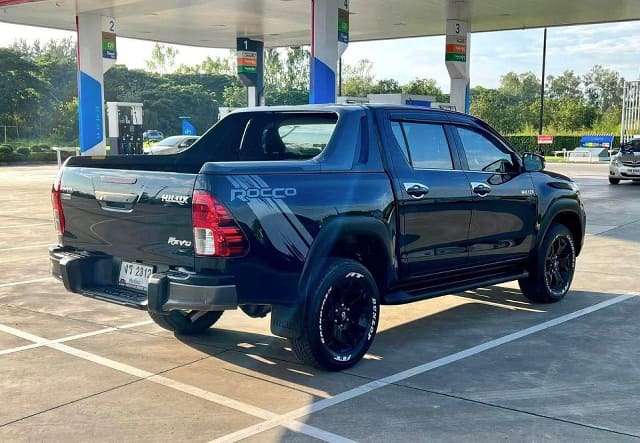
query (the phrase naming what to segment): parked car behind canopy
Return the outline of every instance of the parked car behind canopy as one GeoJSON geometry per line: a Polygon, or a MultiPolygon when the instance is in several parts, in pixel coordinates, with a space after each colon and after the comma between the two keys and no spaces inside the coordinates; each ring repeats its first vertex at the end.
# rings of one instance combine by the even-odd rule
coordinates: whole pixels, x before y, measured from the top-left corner
{"type": "Polygon", "coordinates": [[[200,137],[196,136],[172,136],[166,138],[155,144],[149,147],[144,148],[146,154],[163,155],[179,153],[192,145],[200,137]]]}

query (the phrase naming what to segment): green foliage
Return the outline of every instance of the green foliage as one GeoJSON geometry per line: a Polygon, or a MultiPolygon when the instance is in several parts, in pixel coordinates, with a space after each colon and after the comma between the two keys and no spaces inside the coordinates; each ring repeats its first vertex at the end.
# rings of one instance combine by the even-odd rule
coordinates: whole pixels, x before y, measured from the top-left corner
{"type": "Polygon", "coordinates": [[[179,51],[170,45],[161,44],[156,42],[152,50],[150,58],[145,61],[148,70],[160,74],[167,74],[174,70],[176,56],[178,55],[179,51]]]}
{"type": "Polygon", "coordinates": [[[442,101],[443,93],[441,89],[437,84],[437,83],[434,79],[420,78],[416,78],[401,88],[402,93],[407,94],[422,95],[435,96],[437,101],[442,101]]]}
{"type": "Polygon", "coordinates": [[[572,70],[565,70],[560,76],[556,77],[551,75],[547,76],[547,89],[546,93],[549,98],[553,100],[558,100],[567,99],[575,101],[580,101],[583,99],[582,78],[574,73],[572,70]]]}
{"type": "MultiPolygon", "coordinates": [[[[181,132],[179,116],[188,115],[201,133],[217,120],[219,106],[241,107],[247,104],[246,88],[237,80],[235,51],[229,51],[227,56],[206,59],[193,66],[181,66],[173,73],[177,51],[170,46],[156,44],[150,56],[150,67],[154,72],[130,69],[118,64],[105,74],[105,101],[144,102],[144,127],[158,129],[168,135],[181,132]]],[[[78,145],[78,103],[77,98],[75,41],[69,38],[42,43],[37,41],[30,44],[23,40],[15,42],[11,48],[0,48],[0,125],[19,126],[17,131],[10,129],[7,134],[12,143],[18,131],[21,138],[35,144],[44,141],[51,144],[78,145]]],[[[619,133],[620,129],[623,78],[616,72],[599,66],[595,66],[583,76],[567,70],[558,76],[548,76],[545,99],[544,132],[556,134],[619,133]]],[[[503,134],[533,134],[538,132],[540,81],[532,72],[520,73],[510,72],[501,77],[500,87],[493,89],[474,87],[472,91],[471,113],[490,123],[503,134]]],[[[265,49],[265,97],[267,105],[302,104],[308,103],[309,63],[309,47],[265,49]]],[[[449,98],[433,79],[417,78],[404,85],[393,79],[374,79],[371,61],[361,60],[352,65],[346,65],[343,70],[343,95],[364,96],[370,93],[403,93],[435,96],[437,101],[448,102],[449,98]]],[[[31,147],[32,155],[45,150],[38,147],[31,147]]],[[[530,142],[518,141],[531,148],[530,142]]]]}
{"type": "Polygon", "coordinates": [[[229,51],[229,55],[226,57],[218,57],[214,58],[207,56],[200,64],[192,65],[180,65],[175,72],[178,74],[212,74],[220,76],[236,76],[236,59],[234,51],[229,51]]]}
{"type": "Polygon", "coordinates": [[[4,152],[0,150],[0,162],[14,162],[23,161],[24,157],[20,154],[11,152],[4,152]]]}
{"type": "Polygon", "coordinates": [[[223,94],[224,102],[226,106],[231,107],[246,107],[248,97],[246,88],[240,85],[233,85],[225,87],[223,94]]]}
{"type": "MultiPolygon", "coordinates": [[[[29,158],[30,161],[53,162],[57,161],[57,154],[54,152],[32,152],[29,158]]],[[[63,159],[64,157],[64,152],[63,154],[63,159]]]]}
{"type": "Polygon", "coordinates": [[[366,59],[361,59],[354,65],[346,65],[343,69],[343,76],[342,93],[344,96],[359,97],[364,97],[373,89],[373,77],[372,70],[373,66],[370,60],[366,59]]]}
{"type": "Polygon", "coordinates": [[[218,108],[222,101],[225,88],[234,85],[238,85],[238,80],[232,76],[207,73],[188,73],[184,72],[166,75],[161,75],[138,70],[131,70],[121,65],[117,65],[105,74],[105,101],[142,102],[144,106],[144,123],[146,128],[158,129],[167,135],[181,133],[180,116],[190,116],[192,122],[201,134],[217,120],[218,108]]]}
{"type": "Polygon", "coordinates": [[[372,87],[370,93],[377,94],[385,94],[400,93],[402,92],[402,88],[397,80],[393,79],[382,79],[375,83],[372,87]]]}
{"type": "Polygon", "coordinates": [[[623,89],[625,80],[615,71],[604,68],[599,65],[595,65],[583,78],[586,97],[589,103],[599,108],[602,113],[613,107],[620,107],[622,103],[623,89]]]}
{"type": "MultiPolygon", "coordinates": [[[[309,78],[310,50],[306,47],[296,47],[295,48],[279,49],[273,48],[265,50],[264,67],[264,88],[265,100],[267,105],[290,105],[307,104],[309,92],[308,88],[309,78]]],[[[246,99],[237,88],[226,91],[225,103],[246,103],[246,99]]]]}
{"type": "Polygon", "coordinates": [[[8,154],[13,153],[13,147],[5,144],[6,145],[0,145],[0,153],[4,153],[8,154]]]}
{"type": "MultiPolygon", "coordinates": [[[[537,145],[537,135],[507,135],[505,138],[509,144],[520,153],[531,152],[538,152],[541,148],[545,155],[553,155],[553,151],[560,151],[564,149],[571,151],[580,145],[581,136],[555,136],[553,144],[549,145],[537,145]]],[[[619,137],[615,137],[613,147],[614,149],[619,146],[619,137]]]]}
{"type": "Polygon", "coordinates": [[[15,151],[24,157],[24,158],[28,158],[31,152],[29,148],[25,147],[21,147],[19,148],[15,151]]]}
{"type": "Polygon", "coordinates": [[[38,145],[32,145],[30,148],[30,152],[35,153],[41,152],[45,152],[48,150],[48,146],[47,148],[43,147],[47,145],[36,144],[38,145]]]}

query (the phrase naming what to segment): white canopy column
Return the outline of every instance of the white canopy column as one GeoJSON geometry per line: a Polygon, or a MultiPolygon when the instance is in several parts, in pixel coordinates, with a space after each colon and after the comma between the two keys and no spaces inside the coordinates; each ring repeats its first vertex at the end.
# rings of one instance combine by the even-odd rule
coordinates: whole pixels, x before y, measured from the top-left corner
{"type": "Polygon", "coordinates": [[[104,111],[104,78],[103,73],[115,63],[116,53],[115,19],[106,17],[96,14],[78,14],[76,18],[77,28],[78,90],[79,134],[81,155],[106,155],[104,111]]]}

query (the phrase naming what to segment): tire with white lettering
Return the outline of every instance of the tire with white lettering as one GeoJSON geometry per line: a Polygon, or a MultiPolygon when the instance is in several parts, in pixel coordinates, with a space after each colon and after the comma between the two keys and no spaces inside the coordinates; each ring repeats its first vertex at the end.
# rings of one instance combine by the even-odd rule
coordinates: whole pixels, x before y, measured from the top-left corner
{"type": "Polygon", "coordinates": [[[148,313],[154,322],[163,328],[181,335],[188,335],[201,333],[209,329],[222,315],[224,311],[170,311],[167,315],[150,312],[148,313]]]}
{"type": "Polygon", "coordinates": [[[528,277],[518,281],[523,294],[529,301],[536,303],[551,303],[559,301],[568,293],[575,271],[576,251],[573,237],[570,230],[564,224],[554,223],[549,228],[539,247],[536,256],[533,260],[533,266],[528,277]]]}
{"type": "Polygon", "coordinates": [[[302,337],[291,340],[292,348],[297,357],[307,364],[327,370],[336,371],[351,367],[363,357],[369,348],[376,334],[380,313],[379,293],[375,280],[367,268],[357,261],[346,259],[333,259],[328,264],[318,282],[314,284],[308,297],[302,337]]]}

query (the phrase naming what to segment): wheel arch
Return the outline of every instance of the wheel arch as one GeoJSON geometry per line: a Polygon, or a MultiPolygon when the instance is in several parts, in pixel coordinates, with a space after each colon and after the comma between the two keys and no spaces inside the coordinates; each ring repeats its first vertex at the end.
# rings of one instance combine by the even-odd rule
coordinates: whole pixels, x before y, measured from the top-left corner
{"type": "Polygon", "coordinates": [[[273,305],[271,317],[271,331],[276,335],[289,338],[297,338],[301,336],[304,326],[303,322],[307,305],[307,297],[314,282],[320,278],[328,262],[333,258],[348,258],[357,260],[365,266],[371,273],[376,281],[381,299],[387,289],[390,282],[397,278],[397,260],[395,254],[395,244],[389,228],[382,220],[365,216],[338,217],[324,225],[314,240],[307,255],[298,284],[298,296],[295,303],[291,305],[273,305]],[[358,246],[366,244],[373,247],[374,254],[369,254],[364,262],[357,257],[358,249],[346,249],[342,247],[345,243],[354,244],[358,246]]]}
{"type": "Polygon", "coordinates": [[[316,280],[328,260],[333,257],[349,258],[361,262],[373,275],[381,293],[387,289],[389,284],[397,275],[397,262],[395,256],[395,247],[388,227],[382,220],[364,216],[354,216],[334,219],[322,228],[319,235],[315,238],[305,262],[299,283],[299,293],[303,296],[308,292],[309,286],[316,280]]]}
{"type": "Polygon", "coordinates": [[[576,255],[580,254],[583,245],[585,228],[585,222],[582,209],[578,201],[565,199],[557,201],[549,208],[541,226],[539,238],[537,244],[544,239],[549,228],[555,223],[559,223],[565,225],[571,232],[576,248],[576,255]]]}

